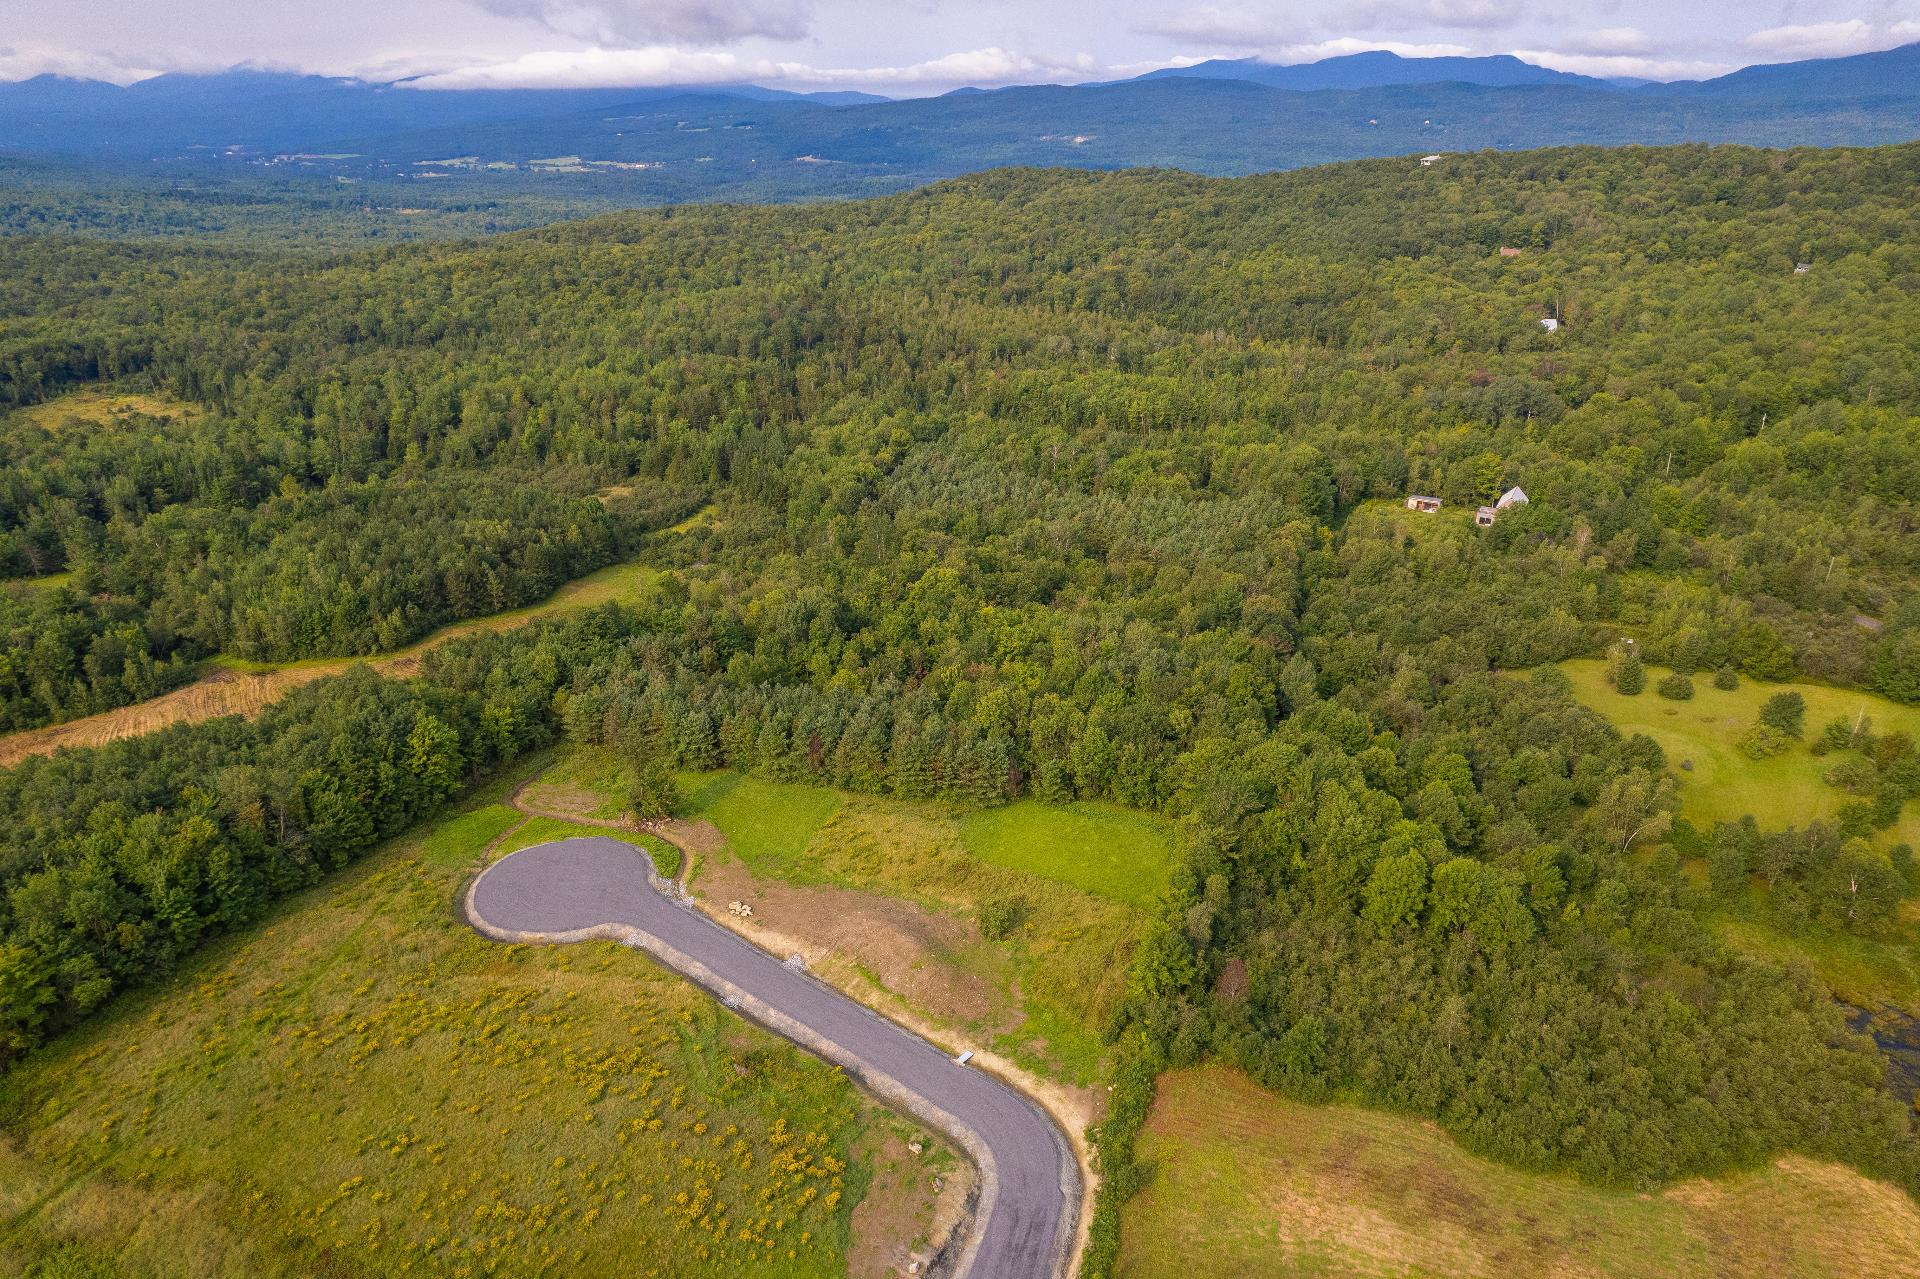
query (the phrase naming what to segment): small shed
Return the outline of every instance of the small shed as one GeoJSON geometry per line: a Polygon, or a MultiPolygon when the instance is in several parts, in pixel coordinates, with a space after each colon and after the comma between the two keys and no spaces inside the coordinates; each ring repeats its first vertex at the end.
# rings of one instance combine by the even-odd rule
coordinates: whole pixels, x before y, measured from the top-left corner
{"type": "Polygon", "coordinates": [[[1794,275],[1801,275],[1808,274],[1812,268],[1810,263],[1800,262],[1795,265],[1794,270],[1794,275]]]}
{"type": "Polygon", "coordinates": [[[1522,248],[1507,246],[1499,246],[1498,253],[1501,258],[1515,258],[1521,256],[1523,252],[1522,248]]]}
{"type": "Polygon", "coordinates": [[[1422,495],[1410,495],[1406,500],[1406,509],[1418,512],[1431,514],[1437,512],[1442,507],[1442,499],[1437,497],[1422,495]]]}
{"type": "Polygon", "coordinates": [[[1560,321],[1554,317],[1544,317],[1539,322],[1542,328],[1549,333],[1556,332],[1560,326],[1560,321]]]}

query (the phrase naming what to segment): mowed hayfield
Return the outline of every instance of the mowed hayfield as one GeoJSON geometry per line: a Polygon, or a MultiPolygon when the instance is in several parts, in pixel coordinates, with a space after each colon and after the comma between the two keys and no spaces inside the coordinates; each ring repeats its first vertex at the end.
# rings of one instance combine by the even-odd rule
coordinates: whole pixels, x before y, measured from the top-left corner
{"type": "MultiPolygon", "coordinates": [[[[1606,682],[1604,661],[1578,658],[1562,664],[1577,698],[1626,733],[1643,733],[1661,745],[1678,783],[1683,815],[1702,827],[1752,814],[1763,829],[1778,830],[1832,817],[1849,796],[1823,780],[1839,756],[1815,757],[1807,745],[1830,719],[1866,715],[1877,733],[1900,729],[1920,740],[1920,707],[1906,707],[1866,692],[1806,683],[1769,683],[1743,679],[1734,690],[1715,689],[1707,672],[1694,676],[1695,697],[1682,702],[1663,698],[1653,690],[1667,670],[1649,666],[1647,689],[1636,696],[1622,696],[1606,682]],[[1757,721],[1762,704],[1774,693],[1797,691],[1806,700],[1806,732],[1800,746],[1764,761],[1751,759],[1738,748],[1741,735],[1757,721]]],[[[1909,803],[1890,838],[1920,846],[1920,804],[1909,803]]]]}
{"type": "MultiPolygon", "coordinates": [[[[723,772],[681,775],[683,819],[709,824],[725,842],[715,855],[695,858],[690,881],[695,892],[719,901],[748,900],[756,905],[755,921],[840,952],[874,993],[900,999],[901,1011],[965,1033],[1040,1075],[1075,1086],[1097,1081],[1106,1052],[1103,1033],[1125,990],[1131,957],[1166,887],[1171,858],[1169,828],[1160,818],[1107,805],[1021,803],[964,814],[925,804],[723,772]]],[[[563,758],[559,767],[578,777],[595,769],[563,758]]]]}
{"type": "MultiPolygon", "coordinates": [[[[0,1273],[45,1279],[126,1274],[219,1277],[434,1275],[833,1276],[845,1273],[852,1211],[867,1185],[867,1166],[856,1157],[878,1114],[838,1071],[751,1027],[634,951],[601,942],[567,947],[510,947],[482,939],[463,924],[456,905],[472,871],[520,821],[500,785],[461,812],[385,848],[207,952],[159,988],[121,1001],[94,1024],[41,1050],[0,1081],[0,1273]]],[[[903,1235],[877,1251],[899,1256],[914,1222],[890,1213],[903,1235]]]]}
{"type": "Polygon", "coordinates": [[[449,625],[395,653],[361,658],[325,658],[278,664],[249,662],[228,657],[213,658],[205,675],[187,685],[147,701],[60,724],[0,736],[0,767],[9,767],[30,756],[50,754],[63,747],[87,747],[150,733],[177,723],[192,723],[231,714],[253,715],[307,682],[341,673],[360,661],[393,678],[408,678],[419,670],[421,656],[429,649],[463,635],[510,630],[539,619],[638,596],[658,574],[651,566],[635,561],[613,565],[565,585],[538,604],[449,625]]]}
{"type": "Polygon", "coordinates": [[[1724,1276],[1812,1279],[1920,1274],[1920,1209],[1902,1190],[1835,1165],[1789,1156],[1761,1170],[1679,1184],[1657,1193],[1616,1191],[1519,1171],[1470,1155],[1429,1122],[1356,1107],[1303,1105],[1266,1091],[1238,1072],[1207,1067],[1165,1074],[1138,1149],[1153,1175],[1124,1213],[1120,1279],[1291,1279],[1296,1276],[1459,1277],[1543,1275],[1605,1279],[1719,1279],[1724,1276]]]}

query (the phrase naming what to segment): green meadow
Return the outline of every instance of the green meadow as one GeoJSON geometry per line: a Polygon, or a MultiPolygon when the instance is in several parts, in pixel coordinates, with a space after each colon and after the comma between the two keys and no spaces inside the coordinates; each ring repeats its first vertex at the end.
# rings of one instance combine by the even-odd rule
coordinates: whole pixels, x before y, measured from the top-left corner
{"type": "MultiPolygon", "coordinates": [[[[1622,696],[1606,682],[1604,661],[1578,658],[1562,664],[1577,697],[1626,733],[1643,733],[1660,744],[1678,781],[1683,815],[1701,827],[1751,814],[1763,829],[1782,829],[1832,817],[1848,796],[1823,780],[1838,756],[1816,757],[1807,746],[1823,725],[1837,717],[1867,716],[1877,732],[1900,729],[1920,739],[1920,707],[1902,706],[1869,693],[1807,683],[1767,683],[1743,679],[1733,691],[1713,688],[1709,673],[1694,676],[1695,697],[1683,702],[1660,697],[1653,689],[1665,671],[1650,667],[1647,689],[1636,696],[1622,696]],[[1800,692],[1807,705],[1805,740],[1785,754],[1754,761],[1739,749],[1740,736],[1756,722],[1765,699],[1784,691],[1800,692]]],[[[1920,806],[1910,802],[1890,838],[1920,846],[1920,806]]]]}
{"type": "MultiPolygon", "coordinates": [[[[844,1273],[852,1212],[869,1174],[852,1153],[875,1114],[839,1072],[734,1018],[684,982],[619,946],[514,947],[483,940],[462,922],[455,903],[486,848],[519,819],[494,793],[291,900],[242,934],[211,946],[180,972],[22,1062],[0,1084],[0,1273],[46,1279],[149,1274],[183,1279],[608,1274],[696,1279],[753,1273],[827,1277],[844,1273]]],[[[528,822],[507,845],[556,833],[528,822]]]]}

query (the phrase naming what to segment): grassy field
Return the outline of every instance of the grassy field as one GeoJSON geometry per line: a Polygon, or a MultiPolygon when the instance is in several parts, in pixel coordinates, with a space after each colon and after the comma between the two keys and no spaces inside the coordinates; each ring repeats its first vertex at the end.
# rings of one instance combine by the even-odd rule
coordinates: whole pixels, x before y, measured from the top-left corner
{"type": "Polygon", "coordinates": [[[1920,935],[1920,903],[1910,899],[1902,905],[1904,927],[1887,936],[1859,936],[1816,923],[1808,923],[1789,935],[1767,923],[1763,911],[1747,917],[1717,916],[1712,923],[1721,937],[1741,951],[1782,964],[1804,961],[1835,996],[1860,1008],[1873,1009],[1886,1004],[1920,1016],[1920,946],[1913,940],[1920,935]]]}
{"type": "Polygon", "coordinates": [[[1683,1183],[1656,1195],[1600,1190],[1560,1178],[1527,1174],[1466,1154],[1432,1123],[1352,1107],[1303,1105],[1267,1092],[1235,1072],[1216,1068],[1169,1072],[1141,1140],[1140,1155],[1154,1166],[1152,1179],[1126,1210],[1119,1274],[1126,1279],[1289,1279],[1296,1276],[1580,1276],[1649,1279],[1764,1275],[1774,1279],[1920,1274],[1920,1210],[1902,1191],[1840,1167],[1791,1156],[1755,1173],[1683,1183]]]}
{"type": "Polygon", "coordinates": [[[17,586],[38,589],[47,589],[66,586],[72,581],[72,572],[62,572],[34,577],[0,578],[0,587],[17,586]]]}
{"type": "Polygon", "coordinates": [[[106,425],[136,413],[158,418],[176,418],[187,420],[200,415],[204,411],[198,406],[164,394],[116,392],[108,389],[94,388],[72,392],[16,411],[20,419],[49,431],[78,424],[106,425]]]}
{"type": "MultiPolygon", "coordinates": [[[[1648,690],[1632,698],[1618,693],[1605,681],[1603,662],[1583,659],[1563,663],[1577,697],[1626,733],[1644,733],[1660,744],[1677,779],[1683,815],[1701,827],[1751,813],[1764,829],[1779,829],[1831,817],[1847,796],[1823,780],[1838,756],[1813,756],[1805,741],[1773,759],[1752,760],[1738,748],[1739,738],[1757,719],[1762,702],[1779,691],[1798,691],[1807,702],[1807,741],[1834,717],[1865,714],[1879,731],[1901,729],[1920,737],[1920,708],[1906,707],[1866,693],[1809,684],[1776,684],[1745,681],[1733,690],[1714,689],[1708,677],[1695,678],[1695,698],[1682,702],[1661,698],[1652,689],[1664,671],[1649,667],[1648,690]]],[[[1744,952],[1781,964],[1803,960],[1837,997],[1866,1009],[1885,1004],[1920,1013],[1920,929],[1920,902],[1910,900],[1901,907],[1908,927],[1886,936],[1864,938],[1812,921],[1787,934],[1770,922],[1765,886],[1755,882],[1745,903],[1736,903],[1712,919],[1722,938],[1744,952]]],[[[1920,847],[1920,804],[1908,803],[1897,826],[1877,838],[1884,845],[1901,840],[1920,847]]]]}
{"type": "Polygon", "coordinates": [[[53,1044],[0,1080],[0,1274],[52,1279],[104,1276],[503,1276],[614,1273],[639,1276],[841,1275],[853,1210],[870,1172],[851,1156],[875,1115],[839,1072],[744,1024],[676,978],[613,944],[512,948],[481,939],[461,922],[454,905],[482,850],[516,821],[504,788],[288,903],[246,935],[216,945],[162,987],[123,1001],[92,1027],[53,1044]]]}
{"type": "MultiPolygon", "coordinates": [[[[1106,806],[1025,803],[958,818],[939,807],[722,773],[681,776],[685,815],[717,826],[728,847],[753,874],[785,883],[842,890],[789,899],[783,925],[831,931],[836,921],[795,917],[842,911],[862,920],[872,913],[870,945],[887,959],[894,978],[876,968],[867,973],[874,984],[901,996],[910,1011],[981,1038],[1031,1070],[1067,1082],[1086,1085],[1097,1079],[1105,1050],[1101,1030],[1124,991],[1129,958],[1148,917],[1134,902],[1152,899],[1165,881],[1165,832],[1154,818],[1106,806]],[[1076,847],[1108,859],[1116,847],[1138,851],[1139,864],[1085,871],[1070,862],[1076,847]],[[1011,905],[1011,927],[1003,937],[985,937],[974,923],[987,903],[1011,905]],[[885,911],[889,901],[909,902],[952,927],[909,928],[885,911]]],[[[693,879],[696,892],[715,881],[702,870],[693,879]]],[[[729,897],[746,891],[737,881],[727,880],[729,897]]]]}
{"type": "MultiPolygon", "coordinates": [[[[1682,702],[1659,697],[1653,688],[1666,671],[1649,667],[1648,690],[1631,697],[1619,695],[1605,680],[1603,661],[1579,658],[1562,664],[1580,701],[1601,713],[1625,733],[1644,733],[1660,744],[1677,779],[1683,814],[1700,826],[1752,814],[1764,829],[1779,829],[1831,817],[1848,796],[1822,780],[1836,757],[1816,758],[1804,744],[1771,759],[1753,760],[1738,749],[1739,738],[1757,719],[1762,702],[1777,692],[1797,691],[1806,699],[1807,742],[1831,719],[1865,713],[1879,732],[1900,728],[1920,739],[1920,708],[1903,706],[1867,693],[1805,683],[1777,684],[1743,680],[1735,690],[1716,690],[1707,675],[1695,676],[1695,698],[1682,702]]],[[[1920,845],[1920,805],[1909,803],[1890,839],[1920,845]]]]}
{"type": "Polygon", "coordinates": [[[984,861],[1058,882],[1142,910],[1152,909],[1165,894],[1171,854],[1166,823],[1157,817],[1112,805],[1088,802],[1057,805],[1028,800],[969,814],[959,824],[960,837],[968,852],[984,861]]]}
{"type": "Polygon", "coordinates": [[[803,857],[815,833],[841,806],[840,794],[825,788],[774,782],[730,772],[704,774],[682,774],[679,780],[687,812],[716,825],[726,836],[730,850],[756,872],[790,878],[803,877],[809,868],[803,857]]]}

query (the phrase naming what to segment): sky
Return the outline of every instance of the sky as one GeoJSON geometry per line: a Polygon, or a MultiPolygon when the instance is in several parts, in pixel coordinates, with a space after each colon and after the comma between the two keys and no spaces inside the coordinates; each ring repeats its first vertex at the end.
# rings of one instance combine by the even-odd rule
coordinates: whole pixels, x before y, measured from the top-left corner
{"type": "Polygon", "coordinates": [[[1920,0],[1218,0],[1184,5],[1131,0],[436,0],[19,0],[0,0],[0,81],[47,73],[129,82],[167,71],[210,71],[238,65],[407,82],[421,88],[628,86],[746,81],[798,90],[855,89],[905,97],[962,87],[1113,79],[1214,57],[1257,57],[1288,63],[1381,47],[1406,55],[1511,53],[1536,63],[1585,74],[1671,79],[1708,77],[1754,63],[1843,55],[1920,41],[1920,0]]]}

